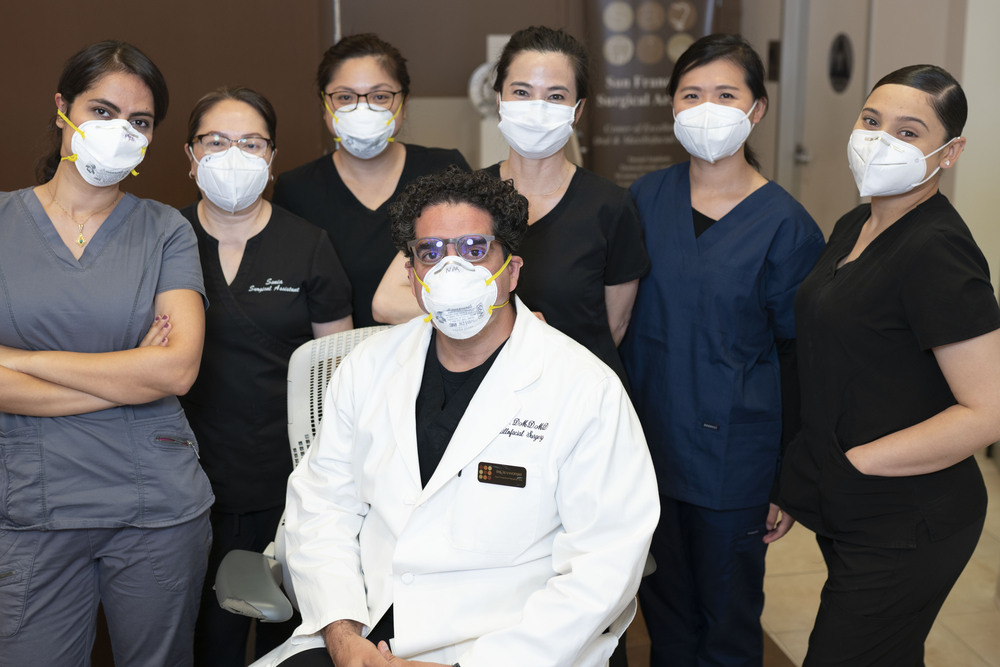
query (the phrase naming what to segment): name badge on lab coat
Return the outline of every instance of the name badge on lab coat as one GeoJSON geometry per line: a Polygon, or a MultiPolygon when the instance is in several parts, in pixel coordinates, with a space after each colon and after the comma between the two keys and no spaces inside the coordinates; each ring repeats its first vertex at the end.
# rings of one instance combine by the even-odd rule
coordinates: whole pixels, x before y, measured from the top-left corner
{"type": "Polygon", "coordinates": [[[526,468],[522,467],[495,463],[483,462],[478,463],[478,480],[482,483],[501,485],[522,488],[526,487],[526,468]]]}

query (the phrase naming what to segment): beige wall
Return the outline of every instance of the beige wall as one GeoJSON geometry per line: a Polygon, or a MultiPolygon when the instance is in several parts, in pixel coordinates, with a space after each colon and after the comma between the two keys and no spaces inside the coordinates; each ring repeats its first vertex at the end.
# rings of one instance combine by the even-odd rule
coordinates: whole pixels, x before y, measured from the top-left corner
{"type": "MultiPolygon", "coordinates": [[[[967,5],[967,0],[872,0],[870,56],[868,70],[868,90],[883,76],[903,66],[926,63],[943,67],[964,84],[963,71],[967,5]]],[[[953,199],[956,185],[957,170],[942,177],[940,186],[943,193],[953,199]]]]}
{"type": "MultiPolygon", "coordinates": [[[[761,56],[766,67],[768,67],[768,46],[771,41],[781,41],[782,0],[743,0],[741,16],[741,32],[761,56]]],[[[779,102],[781,87],[777,81],[767,81],[765,85],[768,93],[770,107],[764,118],[754,129],[749,143],[760,158],[761,172],[768,178],[775,179],[775,167],[778,117],[777,106],[779,102]]]]}
{"type": "Polygon", "coordinates": [[[1000,269],[1000,186],[996,175],[1000,172],[1000,132],[997,127],[996,119],[1000,104],[1000,92],[998,70],[1000,62],[1000,39],[997,34],[997,28],[1000,24],[1000,4],[994,0],[969,0],[965,29],[963,74],[962,82],[969,101],[970,115],[964,133],[968,141],[967,148],[956,167],[954,202],[968,224],[990,263],[994,286],[998,284],[1000,269]]]}
{"type": "Polygon", "coordinates": [[[869,67],[869,87],[883,75],[901,66],[918,63],[938,64],[952,73],[962,84],[969,102],[969,119],[964,132],[969,146],[954,169],[942,179],[941,189],[953,202],[967,223],[990,264],[994,287],[998,284],[1000,269],[1000,227],[996,223],[1000,202],[1000,189],[996,183],[997,164],[993,156],[1000,154],[1000,135],[995,128],[995,110],[1000,109],[997,68],[1000,58],[1000,44],[996,31],[1000,23],[1000,4],[994,0],[873,0],[871,59],[869,67]]]}

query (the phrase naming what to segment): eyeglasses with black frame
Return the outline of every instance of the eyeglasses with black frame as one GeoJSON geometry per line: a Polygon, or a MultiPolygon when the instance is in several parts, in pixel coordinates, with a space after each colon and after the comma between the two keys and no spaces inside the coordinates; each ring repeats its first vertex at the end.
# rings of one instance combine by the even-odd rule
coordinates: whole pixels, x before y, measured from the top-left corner
{"type": "Polygon", "coordinates": [[[268,147],[273,145],[272,140],[258,136],[243,137],[236,140],[217,133],[208,133],[195,136],[192,145],[199,144],[205,153],[210,154],[224,152],[234,145],[246,154],[262,157],[266,154],[268,147]]]}
{"type": "Polygon", "coordinates": [[[453,238],[445,238],[427,237],[411,240],[407,244],[417,260],[424,265],[434,265],[447,255],[447,245],[453,245],[458,256],[471,263],[482,261],[488,255],[490,248],[490,243],[496,239],[494,235],[472,234],[453,238]]]}
{"type": "Polygon", "coordinates": [[[404,91],[375,90],[365,94],[359,94],[345,90],[338,90],[323,94],[328,100],[334,111],[342,111],[349,112],[356,109],[363,97],[369,109],[374,110],[390,110],[394,104],[395,97],[404,91]]]}

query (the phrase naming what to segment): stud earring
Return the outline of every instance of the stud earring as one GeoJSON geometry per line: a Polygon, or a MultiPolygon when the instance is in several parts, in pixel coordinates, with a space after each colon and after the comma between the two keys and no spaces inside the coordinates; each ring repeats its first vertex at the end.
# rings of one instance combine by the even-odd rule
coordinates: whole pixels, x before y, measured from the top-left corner
{"type": "Polygon", "coordinates": [[[950,161],[946,160],[944,163],[945,166],[950,166],[950,161]]]}

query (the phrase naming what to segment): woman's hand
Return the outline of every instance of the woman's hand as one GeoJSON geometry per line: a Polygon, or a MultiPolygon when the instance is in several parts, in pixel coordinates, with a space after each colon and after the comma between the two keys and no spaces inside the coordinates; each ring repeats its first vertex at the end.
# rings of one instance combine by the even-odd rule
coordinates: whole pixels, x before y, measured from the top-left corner
{"type": "Polygon", "coordinates": [[[795,520],[790,515],[775,504],[771,503],[766,521],[767,534],[766,532],[762,540],[767,544],[772,543],[783,537],[794,526],[795,520]]]}
{"type": "Polygon", "coordinates": [[[168,336],[170,328],[169,316],[165,315],[160,315],[155,318],[148,331],[144,337],[137,346],[137,348],[152,346],[159,346],[166,347],[168,344],[168,336]]]}

